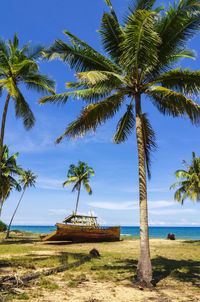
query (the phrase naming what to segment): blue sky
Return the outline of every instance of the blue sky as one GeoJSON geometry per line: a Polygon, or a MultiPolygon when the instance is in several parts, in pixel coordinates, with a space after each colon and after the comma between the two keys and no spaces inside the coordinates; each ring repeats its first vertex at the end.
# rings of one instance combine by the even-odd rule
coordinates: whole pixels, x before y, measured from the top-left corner
{"type": "MultiPolygon", "coordinates": [[[[70,188],[62,189],[62,184],[66,177],[68,168],[71,163],[77,164],[78,160],[86,161],[95,171],[95,176],[91,178],[92,197],[81,191],[79,213],[88,213],[91,209],[100,219],[100,223],[110,225],[139,225],[138,188],[138,165],[135,132],[126,143],[119,145],[112,144],[112,138],[115,132],[117,121],[123,113],[117,114],[115,118],[98,129],[96,135],[89,135],[75,141],[64,140],[60,145],[55,146],[54,141],[64,131],[67,124],[75,119],[84,104],[81,100],[70,101],[63,108],[52,105],[38,106],[39,94],[21,88],[36,117],[36,126],[28,132],[23,129],[22,120],[16,120],[12,102],[10,103],[6,127],[5,143],[9,144],[11,153],[19,152],[19,162],[23,168],[30,169],[38,175],[36,188],[27,190],[14,222],[19,225],[53,225],[61,220],[75,208],[76,194],[70,192],[70,188]]],[[[143,111],[147,112],[157,136],[158,149],[152,156],[152,178],[148,185],[149,215],[149,224],[159,226],[200,226],[200,204],[194,204],[189,200],[182,206],[173,200],[174,192],[168,190],[170,186],[175,181],[174,170],[182,168],[181,159],[190,161],[193,149],[200,157],[200,128],[191,125],[187,119],[164,117],[144,98],[143,103],[143,111]]],[[[99,37],[96,31],[98,29],[102,14],[106,8],[104,0],[77,0],[71,1],[59,0],[55,6],[55,1],[51,0],[23,0],[17,1],[3,1],[1,6],[2,12],[0,22],[0,36],[7,39],[13,37],[14,32],[18,33],[21,45],[26,44],[30,40],[33,44],[41,43],[48,47],[57,38],[66,41],[63,30],[68,30],[98,50],[101,50],[99,37]]],[[[47,73],[57,81],[57,92],[65,92],[65,82],[74,80],[74,71],[70,71],[68,66],[59,61],[39,63],[41,73],[47,73]]],[[[183,67],[200,68],[200,49],[199,42],[200,34],[190,42],[190,48],[195,50],[197,54],[197,61],[185,60],[179,63],[183,67]]],[[[20,194],[13,192],[4,205],[2,219],[8,222],[19,198],[20,194]]],[[[128,0],[112,0],[113,5],[122,19],[128,0]]],[[[6,95],[2,95],[0,108],[1,114],[6,95]]]]}

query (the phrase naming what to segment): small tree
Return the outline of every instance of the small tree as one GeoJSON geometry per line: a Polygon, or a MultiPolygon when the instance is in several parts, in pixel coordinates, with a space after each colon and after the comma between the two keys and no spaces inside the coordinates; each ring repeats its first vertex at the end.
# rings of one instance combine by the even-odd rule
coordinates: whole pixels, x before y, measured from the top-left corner
{"type": "Polygon", "coordinates": [[[16,213],[18,208],[20,204],[24,194],[27,187],[33,187],[35,186],[36,178],[37,176],[30,170],[26,170],[28,171],[23,171],[20,182],[23,186],[23,191],[16,208],[11,219],[7,230],[6,239],[10,237],[9,236],[11,225],[16,213]]]}
{"type": "Polygon", "coordinates": [[[186,166],[186,170],[177,170],[175,173],[176,178],[180,180],[172,185],[170,189],[176,188],[175,187],[179,186],[174,195],[174,199],[182,204],[183,204],[185,199],[188,198],[192,200],[193,202],[198,201],[199,203],[200,199],[200,158],[196,157],[195,152],[192,152],[192,156],[193,158],[190,164],[190,166],[184,159],[182,163],[186,166]]]}
{"type": "Polygon", "coordinates": [[[80,194],[81,186],[82,183],[89,194],[90,195],[92,194],[92,190],[88,183],[90,178],[90,176],[94,176],[94,170],[90,167],[88,167],[87,163],[80,161],[78,162],[78,166],[76,166],[72,164],[70,165],[67,176],[68,178],[68,180],[63,183],[63,187],[65,187],[70,184],[74,183],[72,190],[73,193],[76,189],[78,192],[76,205],[75,212],[75,216],[77,213],[77,211],[80,194]]]}

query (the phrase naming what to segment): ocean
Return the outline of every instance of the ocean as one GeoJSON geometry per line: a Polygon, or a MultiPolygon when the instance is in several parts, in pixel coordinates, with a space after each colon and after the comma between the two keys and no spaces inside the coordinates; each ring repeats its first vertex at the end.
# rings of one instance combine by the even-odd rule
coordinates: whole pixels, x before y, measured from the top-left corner
{"type": "MultiPolygon", "coordinates": [[[[156,227],[150,226],[149,229],[149,234],[150,238],[159,238],[164,239],[167,237],[168,233],[173,233],[177,239],[185,239],[200,240],[200,227],[156,227]]],[[[22,231],[26,231],[36,233],[41,233],[48,234],[56,230],[56,226],[22,226],[12,225],[11,230],[17,229],[22,231]]],[[[139,227],[125,226],[121,226],[121,235],[126,236],[140,237],[139,236],[139,227]]]]}

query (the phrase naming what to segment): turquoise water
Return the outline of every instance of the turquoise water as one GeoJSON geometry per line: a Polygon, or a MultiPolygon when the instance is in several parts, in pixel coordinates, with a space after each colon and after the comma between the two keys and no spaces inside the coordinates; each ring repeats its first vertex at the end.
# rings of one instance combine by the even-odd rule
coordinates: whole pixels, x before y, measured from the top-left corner
{"type": "MultiPolygon", "coordinates": [[[[177,239],[187,239],[200,240],[200,227],[149,227],[149,234],[150,238],[161,238],[165,239],[166,238],[168,233],[173,233],[177,239]]],[[[56,226],[12,226],[11,229],[19,229],[17,230],[27,231],[35,233],[42,233],[46,234],[50,233],[55,230],[56,230],[56,226]]],[[[121,229],[121,235],[139,237],[139,227],[122,226],[121,229]]]]}

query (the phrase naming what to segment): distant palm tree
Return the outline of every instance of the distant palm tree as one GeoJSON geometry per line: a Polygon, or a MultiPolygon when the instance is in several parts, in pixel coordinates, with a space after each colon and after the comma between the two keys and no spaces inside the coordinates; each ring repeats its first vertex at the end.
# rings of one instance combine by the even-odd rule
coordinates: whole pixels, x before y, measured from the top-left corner
{"type": "Polygon", "coordinates": [[[185,166],[186,166],[187,170],[177,170],[175,173],[176,178],[181,180],[173,184],[170,188],[171,189],[175,188],[176,187],[180,187],[176,191],[174,195],[174,199],[182,204],[183,204],[185,199],[188,198],[192,200],[193,202],[198,201],[199,203],[200,199],[200,158],[195,156],[195,152],[192,152],[192,156],[193,158],[190,164],[188,164],[184,159],[183,162],[185,166]]]}
{"type": "Polygon", "coordinates": [[[77,213],[77,211],[80,193],[81,188],[81,184],[83,184],[86,190],[89,194],[90,195],[92,194],[92,190],[89,184],[88,184],[90,177],[90,176],[94,176],[94,170],[90,167],[88,167],[87,163],[80,161],[78,162],[78,166],[76,166],[72,164],[70,165],[67,176],[68,178],[68,180],[63,183],[63,187],[65,187],[73,183],[74,185],[72,189],[72,191],[73,193],[76,189],[78,192],[76,205],[75,212],[75,216],[77,213]]]}
{"type": "Polygon", "coordinates": [[[83,41],[67,31],[63,32],[69,39],[68,44],[57,39],[45,54],[47,59],[59,58],[69,65],[71,69],[75,69],[76,75],[78,81],[66,84],[70,91],[41,99],[41,103],[49,102],[56,103],[66,103],[69,97],[76,99],[83,99],[88,105],[82,109],[78,118],[69,124],[65,132],[56,140],[58,144],[64,136],[74,138],[82,135],[89,131],[95,131],[97,127],[111,118],[122,109],[122,115],[118,122],[116,131],[113,140],[117,144],[126,141],[131,134],[136,130],[139,173],[140,237],[140,255],[137,270],[137,277],[140,283],[151,286],[152,278],[152,269],[150,255],[148,227],[147,192],[146,171],[150,177],[150,152],[156,148],[155,135],[147,115],[144,111],[145,104],[152,103],[160,113],[174,117],[188,116],[193,124],[200,122],[200,106],[188,96],[193,95],[199,95],[200,87],[200,70],[194,71],[176,66],[178,60],[184,58],[194,58],[194,53],[186,48],[187,43],[200,29],[200,8],[199,1],[191,0],[174,1],[168,8],[160,13],[161,8],[154,9],[155,0],[139,0],[131,1],[126,14],[120,23],[112,6],[110,0],[105,0],[110,8],[110,13],[104,12],[99,32],[104,52],[100,53],[83,41]]]}
{"type": "Polygon", "coordinates": [[[23,171],[21,177],[20,184],[23,185],[23,191],[18,203],[11,219],[7,230],[6,238],[9,238],[9,236],[11,225],[17,211],[22,199],[26,189],[28,188],[26,187],[34,187],[36,182],[36,178],[37,176],[30,170],[26,170],[28,171],[23,171]]]}
{"type": "Polygon", "coordinates": [[[1,170],[0,179],[0,215],[1,217],[2,208],[5,201],[8,197],[11,191],[15,189],[16,190],[20,191],[22,189],[21,188],[18,182],[13,176],[17,176],[21,175],[22,170],[17,164],[16,160],[18,156],[19,153],[16,153],[11,156],[9,156],[9,149],[7,145],[4,145],[3,147],[1,160],[0,163],[0,172],[1,170]]]}
{"type": "Polygon", "coordinates": [[[28,131],[34,124],[35,118],[31,110],[20,89],[20,83],[24,84],[28,89],[34,89],[40,92],[45,93],[50,92],[52,95],[54,92],[55,84],[54,80],[50,79],[47,75],[43,75],[39,73],[39,68],[36,60],[42,55],[43,47],[39,46],[31,48],[30,44],[25,45],[22,49],[19,49],[19,43],[18,38],[16,32],[13,39],[13,40],[6,41],[0,40],[0,91],[6,90],[7,94],[2,119],[0,141],[0,156],[2,152],[2,150],[6,118],[9,103],[10,99],[14,99],[15,109],[15,114],[17,118],[22,116],[24,125],[28,131]]]}

